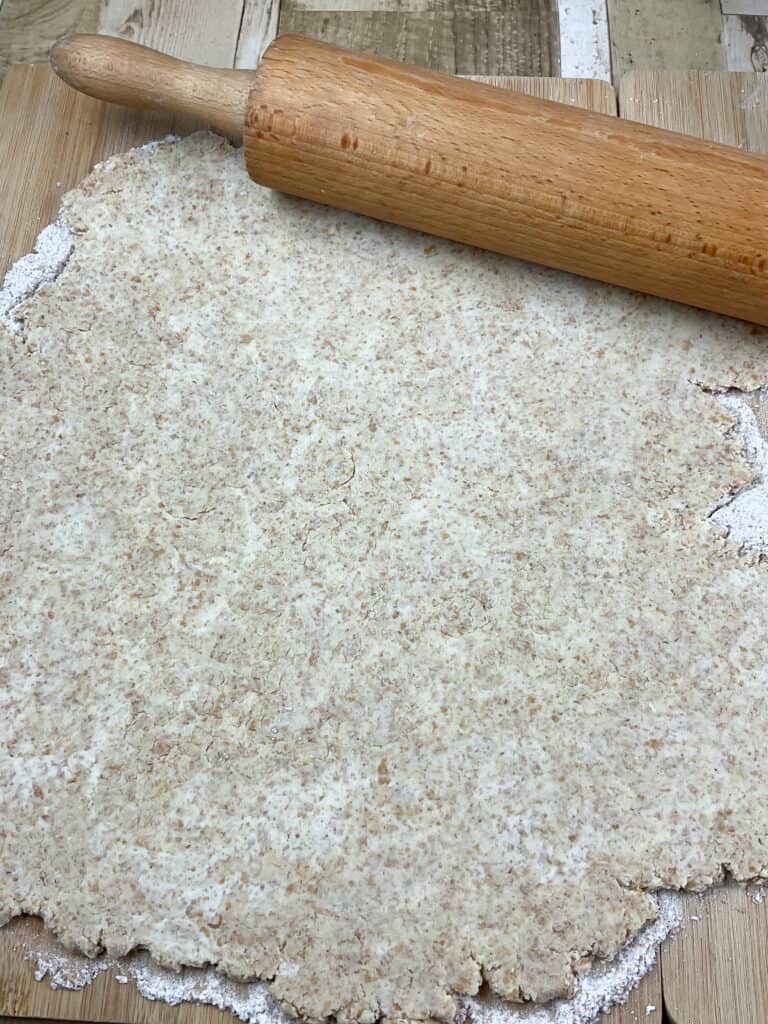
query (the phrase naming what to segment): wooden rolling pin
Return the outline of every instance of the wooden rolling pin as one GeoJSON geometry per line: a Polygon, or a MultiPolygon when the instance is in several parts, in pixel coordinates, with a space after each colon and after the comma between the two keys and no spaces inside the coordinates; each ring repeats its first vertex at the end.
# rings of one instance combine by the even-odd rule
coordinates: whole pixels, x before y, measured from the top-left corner
{"type": "Polygon", "coordinates": [[[101,36],[74,35],[57,42],[50,55],[54,69],[68,84],[98,98],[135,107],[164,109],[193,115],[232,137],[243,139],[247,171],[256,182],[288,193],[469,244],[759,323],[768,326],[768,160],[731,148],[293,36],[281,36],[267,48],[258,71],[215,70],[192,65],[125,41],[101,36]]]}

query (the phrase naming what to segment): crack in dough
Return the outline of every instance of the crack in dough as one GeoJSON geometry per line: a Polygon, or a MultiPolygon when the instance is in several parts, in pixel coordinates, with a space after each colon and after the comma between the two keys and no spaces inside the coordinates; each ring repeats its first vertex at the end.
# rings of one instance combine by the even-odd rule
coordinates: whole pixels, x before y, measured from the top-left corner
{"type": "Polygon", "coordinates": [[[566,993],[590,960],[612,954],[655,913],[649,891],[766,874],[766,578],[758,554],[744,557],[706,515],[715,500],[753,478],[731,433],[734,417],[699,387],[756,389],[768,376],[768,349],[746,326],[272,194],[248,182],[239,155],[213,136],[203,135],[110,160],[64,201],[75,247],[60,275],[15,311],[22,327],[0,346],[2,505],[0,784],[3,808],[0,920],[35,913],[71,948],[118,957],[140,945],[164,966],[213,964],[235,979],[265,978],[283,1009],[316,1020],[447,1019],[484,981],[504,999],[541,1001],[566,993]]]}

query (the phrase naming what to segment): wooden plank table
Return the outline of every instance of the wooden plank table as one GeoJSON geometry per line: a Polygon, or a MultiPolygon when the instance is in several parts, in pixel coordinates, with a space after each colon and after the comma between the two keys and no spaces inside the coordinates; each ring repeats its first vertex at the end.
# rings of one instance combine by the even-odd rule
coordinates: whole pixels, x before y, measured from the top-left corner
{"type": "MultiPolygon", "coordinates": [[[[557,15],[563,16],[564,0],[530,0],[516,5],[480,0],[464,5],[446,0],[285,0],[280,13],[276,0],[225,0],[220,4],[187,0],[59,0],[5,0],[0,15],[0,70],[14,59],[42,59],[52,38],[71,29],[104,31],[156,45],[179,56],[231,66],[253,66],[275,29],[301,31],[456,72],[505,76],[560,71],[562,52],[557,15]],[[472,15],[453,18],[458,6],[472,15]]],[[[155,115],[137,118],[64,90],[45,70],[18,68],[0,95],[0,115],[11,130],[0,130],[0,165],[3,183],[23,182],[0,209],[0,270],[29,248],[37,231],[55,215],[61,192],[77,183],[95,162],[114,152],[165,134],[193,130],[193,123],[155,115]]],[[[732,885],[704,899],[690,897],[686,905],[686,927],[663,947],[659,965],[649,974],[627,1004],[604,1018],[611,1024],[662,1024],[662,1003],[671,1024],[765,1024],[768,1020],[768,997],[764,967],[768,944],[766,908],[732,885]]],[[[635,72],[620,83],[621,115],[768,153],[765,77],[635,72]]],[[[223,1021],[222,1011],[187,1004],[177,1008],[147,1002],[106,974],[80,993],[52,990],[33,981],[31,966],[23,962],[23,947],[34,941],[37,922],[23,921],[0,933],[0,1013],[17,1017],[159,1024],[223,1021]]],[[[651,66],[679,62],[730,67],[729,48],[714,40],[715,15],[711,1],[687,0],[678,7],[663,0],[607,0],[615,72],[640,61],[651,66]],[[686,24],[689,35],[682,39],[675,25],[686,24]],[[643,35],[638,34],[637,10],[642,13],[643,35]]],[[[606,109],[611,93],[596,85],[576,86],[532,81],[523,84],[532,91],[606,109]]],[[[768,29],[768,11],[747,23],[754,36],[768,29]]],[[[723,24],[736,17],[744,28],[744,17],[732,7],[723,24]]],[[[731,6],[764,0],[728,0],[731,6]]],[[[504,76],[498,84],[521,85],[504,76]]]]}

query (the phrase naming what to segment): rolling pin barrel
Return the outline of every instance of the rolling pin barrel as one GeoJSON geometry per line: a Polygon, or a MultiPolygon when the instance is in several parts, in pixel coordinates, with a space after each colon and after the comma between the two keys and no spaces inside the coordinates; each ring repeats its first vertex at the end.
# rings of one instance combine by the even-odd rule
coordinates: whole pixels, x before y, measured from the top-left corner
{"type": "MultiPolygon", "coordinates": [[[[291,36],[281,36],[267,50],[257,73],[200,71],[208,77],[204,101],[211,104],[216,87],[211,75],[230,75],[228,107],[244,102],[242,129],[247,169],[256,182],[288,193],[469,244],[759,323],[768,326],[768,162],[761,156],[564,105],[291,36]]],[[[147,106],[148,90],[138,90],[147,106]]],[[[77,87],[76,73],[65,77],[77,87]]]]}

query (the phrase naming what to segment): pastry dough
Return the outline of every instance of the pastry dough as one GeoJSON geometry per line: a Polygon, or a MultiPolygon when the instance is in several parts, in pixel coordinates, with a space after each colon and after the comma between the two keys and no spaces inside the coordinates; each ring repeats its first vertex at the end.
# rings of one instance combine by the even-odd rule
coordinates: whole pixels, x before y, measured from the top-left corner
{"type": "Polygon", "coordinates": [[[512,1001],[563,994],[588,957],[614,953],[654,912],[647,891],[766,873],[766,569],[707,518],[716,503],[753,476],[712,389],[756,387],[768,377],[767,343],[740,324],[269,193],[247,180],[240,154],[209,135],[113,158],[64,201],[75,249],[60,276],[23,305],[19,333],[2,335],[0,377],[2,685],[0,689],[1,918],[38,913],[67,944],[92,953],[144,946],[164,965],[213,963],[235,978],[265,978],[286,1010],[316,1020],[451,1019],[458,994],[476,992],[482,980],[512,1001]]]}

